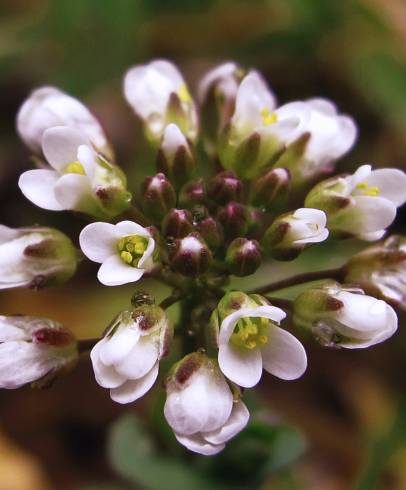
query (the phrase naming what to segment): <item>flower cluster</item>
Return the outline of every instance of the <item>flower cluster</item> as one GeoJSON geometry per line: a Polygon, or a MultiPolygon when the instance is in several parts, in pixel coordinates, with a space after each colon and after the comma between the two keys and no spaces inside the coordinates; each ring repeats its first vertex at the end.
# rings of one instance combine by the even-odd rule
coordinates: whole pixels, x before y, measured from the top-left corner
{"type": "MultiPolygon", "coordinates": [[[[172,293],[158,304],[150,294],[135,291],[131,309],[119,313],[98,339],[77,341],[66,328],[50,320],[23,316],[0,318],[0,387],[15,388],[32,382],[42,385],[74,365],[79,353],[89,351],[96,380],[117,403],[132,403],[150,390],[158,378],[161,360],[170,350],[179,359],[166,374],[164,414],[177,440],[189,450],[206,455],[215,455],[248,424],[250,414],[243,400],[243,389],[257,386],[264,371],[283,380],[296,380],[306,372],[307,354],[299,338],[307,330],[323,347],[366,348],[390,338],[398,328],[394,307],[406,308],[406,250],[405,237],[393,236],[367,248],[339,269],[302,274],[247,291],[234,290],[233,276],[250,276],[271,259],[288,261],[321,242],[354,238],[367,241],[380,241],[395,218],[397,208],[406,201],[406,175],[398,169],[372,169],[372,165],[362,165],[351,175],[330,176],[337,160],[351,150],[358,133],[353,118],[342,114],[332,102],[318,98],[279,105],[263,77],[256,71],[245,71],[235,63],[228,62],[208,72],[199,83],[196,104],[178,68],[168,61],[158,60],[129,69],[124,78],[124,97],[141,121],[156,161],[156,173],[139,183],[128,182],[125,174],[117,165],[112,148],[99,122],[81,102],[53,87],[37,88],[22,105],[17,117],[17,130],[41,167],[22,173],[18,185],[25,196],[36,205],[52,211],[70,210],[84,214],[93,221],[82,229],[79,238],[80,250],[88,259],[101,265],[96,276],[101,284],[112,287],[136,282],[147,276],[172,288],[172,293]],[[176,342],[172,342],[174,332],[165,310],[177,302],[181,308],[176,342]],[[293,302],[280,297],[277,291],[297,284],[303,287],[293,302]],[[322,283],[307,285],[312,279],[323,279],[322,283]],[[195,151],[199,139],[205,151],[195,151]]],[[[41,227],[14,229],[0,225],[0,288],[49,286],[70,279],[75,272],[80,254],[69,238],[60,231],[41,227]]]]}

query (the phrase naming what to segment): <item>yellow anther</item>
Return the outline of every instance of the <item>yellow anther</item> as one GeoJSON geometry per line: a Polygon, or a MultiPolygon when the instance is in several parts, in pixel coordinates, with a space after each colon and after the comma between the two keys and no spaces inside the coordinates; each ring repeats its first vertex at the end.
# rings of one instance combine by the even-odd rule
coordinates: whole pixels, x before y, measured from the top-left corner
{"type": "Polygon", "coordinates": [[[148,244],[148,238],[141,236],[135,235],[124,237],[117,241],[117,249],[121,258],[125,263],[135,267],[137,267],[140,260],[144,254],[147,248],[148,244]]]}
{"type": "Polygon", "coordinates": [[[178,95],[181,101],[185,103],[189,103],[191,100],[191,96],[186,85],[184,84],[179,88],[178,93],[178,95]]]}
{"type": "Polygon", "coordinates": [[[65,167],[64,172],[65,174],[72,173],[76,174],[85,175],[85,171],[83,166],[79,161],[75,161],[70,163],[65,167]]]}
{"type": "Polygon", "coordinates": [[[258,337],[258,342],[263,345],[265,345],[268,341],[268,337],[266,335],[262,335],[258,337]]]}
{"type": "Polygon", "coordinates": [[[362,195],[369,196],[377,196],[381,193],[379,187],[375,186],[371,186],[366,182],[362,182],[356,185],[356,189],[362,191],[362,195]]]}
{"type": "Polygon", "coordinates": [[[246,347],[247,348],[251,350],[255,348],[257,345],[256,341],[252,340],[251,341],[247,341],[245,345],[246,347]]]}
{"type": "Polygon", "coordinates": [[[251,350],[259,346],[267,343],[268,339],[269,320],[262,318],[251,318],[247,317],[241,319],[237,324],[231,338],[233,344],[239,347],[251,350]]]}
{"type": "Polygon", "coordinates": [[[268,107],[264,107],[260,112],[261,116],[262,116],[263,124],[267,126],[275,123],[278,121],[278,117],[275,111],[271,113],[268,107]]]}

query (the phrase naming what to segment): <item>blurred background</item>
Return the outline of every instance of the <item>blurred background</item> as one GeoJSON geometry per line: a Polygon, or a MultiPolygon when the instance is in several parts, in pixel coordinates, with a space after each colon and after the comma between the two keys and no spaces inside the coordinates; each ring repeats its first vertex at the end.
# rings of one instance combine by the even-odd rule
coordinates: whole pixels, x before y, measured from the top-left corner
{"type": "MultiPolygon", "coordinates": [[[[352,169],[362,163],[406,168],[406,2],[402,0],[140,0],[0,0],[0,222],[15,227],[37,223],[62,228],[76,241],[84,220],[66,213],[54,213],[36,208],[23,198],[17,187],[18,174],[30,167],[30,155],[17,138],[14,122],[18,107],[33,88],[43,85],[55,85],[84,101],[103,123],[115,147],[119,164],[127,171],[133,191],[155,163],[143,141],[140,126],[125,103],[121,92],[122,75],[129,66],[162,56],[178,62],[192,89],[206,69],[231,58],[248,67],[254,66],[261,70],[281,102],[321,95],[333,99],[342,111],[353,115],[360,128],[358,145],[337,168],[352,169]]],[[[17,390],[0,392],[0,490],[129,490],[137,488],[156,490],[254,489],[287,490],[401,490],[406,488],[406,420],[405,401],[406,335],[401,327],[395,337],[384,344],[362,352],[326,350],[314,344],[306,344],[311,364],[303,379],[287,383],[265,375],[257,394],[248,400],[254,415],[250,427],[217,458],[195,457],[176,445],[161,415],[163,400],[161,389],[155,389],[134,406],[117,406],[95,382],[88,359],[84,358],[75,371],[46,391],[17,390]]],[[[118,311],[128,307],[133,287],[106,288],[96,283],[96,264],[83,263],[71,283],[46,291],[1,291],[0,314],[20,313],[46,316],[64,322],[80,338],[97,337],[118,311]]],[[[287,267],[270,264],[262,280],[312,269],[340,265],[360,244],[344,242],[307,252],[287,267]]],[[[161,298],[166,293],[151,282],[144,287],[161,298]]],[[[402,211],[394,227],[397,232],[404,231],[402,211]]]]}

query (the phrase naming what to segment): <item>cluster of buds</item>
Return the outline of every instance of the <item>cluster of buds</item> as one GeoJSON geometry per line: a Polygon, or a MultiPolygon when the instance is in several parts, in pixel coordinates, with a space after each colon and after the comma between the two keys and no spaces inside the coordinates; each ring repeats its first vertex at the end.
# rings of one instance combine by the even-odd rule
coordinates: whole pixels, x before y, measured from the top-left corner
{"type": "MultiPolygon", "coordinates": [[[[316,286],[305,287],[293,302],[266,295],[287,286],[307,283],[304,274],[250,291],[233,291],[232,278],[254,275],[269,260],[293,260],[306,249],[328,239],[343,240],[352,236],[369,242],[381,239],[395,218],[397,208],[406,201],[406,175],[398,169],[374,169],[364,164],[353,174],[326,178],[334,169],[334,163],[351,149],[358,133],[353,118],[341,114],[332,102],[319,98],[277,105],[276,98],[258,71],[243,71],[236,63],[225,63],[208,72],[199,83],[197,105],[177,67],[164,59],[131,68],[124,77],[124,97],[142,122],[147,140],[155,154],[155,171],[141,183],[128,182],[124,172],[117,166],[111,146],[99,122],[81,102],[51,86],[38,89],[24,102],[17,117],[17,130],[41,168],[23,172],[18,185],[25,196],[36,205],[53,211],[70,210],[84,214],[93,221],[85,226],[78,237],[81,251],[89,260],[101,264],[96,277],[105,286],[115,287],[148,277],[174,288],[171,295],[158,304],[149,294],[135,294],[130,310],[120,312],[98,340],[77,345],[70,333],[53,321],[21,316],[0,319],[0,387],[13,388],[49,377],[73,365],[82,345],[88,345],[97,384],[110,390],[111,399],[119,403],[135,402],[156,384],[161,359],[172,349],[181,357],[165,376],[166,399],[164,414],[178,441],[191,451],[212,456],[247,425],[250,415],[242,397],[243,389],[258,385],[264,371],[285,381],[302,377],[308,364],[304,345],[285,327],[289,317],[296,328],[307,330],[325,347],[366,348],[388,339],[397,330],[397,316],[392,306],[406,306],[406,282],[403,277],[406,261],[405,237],[393,236],[359,253],[331,277],[328,271],[317,276],[329,280],[316,286]],[[173,330],[165,310],[175,303],[180,305],[179,341],[172,344],[173,330]],[[195,151],[200,137],[206,152],[195,151]]],[[[61,231],[39,227],[13,229],[3,226],[0,230],[0,288],[49,286],[69,279],[75,272],[80,252],[61,231]]]]}

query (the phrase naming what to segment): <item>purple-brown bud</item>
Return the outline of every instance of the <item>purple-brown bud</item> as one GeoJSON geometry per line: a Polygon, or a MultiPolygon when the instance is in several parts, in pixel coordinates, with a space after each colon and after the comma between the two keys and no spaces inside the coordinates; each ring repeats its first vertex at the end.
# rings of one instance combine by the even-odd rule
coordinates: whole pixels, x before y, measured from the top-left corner
{"type": "Polygon", "coordinates": [[[275,169],[269,170],[253,182],[251,189],[251,203],[256,206],[260,206],[268,210],[280,210],[286,203],[288,195],[290,178],[289,175],[289,171],[283,168],[277,168],[275,169]]]}
{"type": "Polygon", "coordinates": [[[222,244],[224,239],[224,235],[222,227],[220,223],[211,216],[208,216],[203,219],[195,224],[196,229],[197,229],[207,244],[211,249],[216,249],[222,244]]]}
{"type": "Polygon", "coordinates": [[[232,274],[241,277],[254,274],[261,264],[261,249],[259,243],[255,240],[249,240],[245,238],[237,238],[232,241],[227,250],[225,262],[228,268],[232,274]]]}
{"type": "Polygon", "coordinates": [[[181,239],[176,240],[174,249],[170,256],[172,269],[186,276],[195,276],[203,273],[208,269],[212,256],[211,252],[207,245],[201,237],[199,233],[192,233],[181,239]]]}
{"type": "Polygon", "coordinates": [[[165,217],[162,224],[162,231],[165,236],[169,237],[178,238],[182,238],[186,236],[193,231],[192,216],[191,211],[184,209],[177,209],[173,208],[169,212],[165,217]]]}
{"type": "Polygon", "coordinates": [[[202,179],[198,179],[200,180],[189,182],[183,186],[179,193],[179,205],[189,208],[193,207],[193,206],[205,204],[206,200],[206,192],[205,185],[202,179]]]}
{"type": "Polygon", "coordinates": [[[225,206],[220,209],[217,215],[217,218],[223,227],[226,238],[231,239],[236,237],[243,236],[247,233],[249,226],[249,214],[247,208],[243,205],[235,202],[231,202],[225,206]]]}
{"type": "Polygon", "coordinates": [[[232,201],[239,201],[243,190],[243,185],[240,179],[231,171],[225,171],[216,175],[209,183],[208,194],[209,198],[219,204],[226,204],[232,201]]]}
{"type": "Polygon", "coordinates": [[[158,223],[168,211],[176,205],[176,194],[173,187],[167,178],[163,173],[159,173],[151,177],[147,177],[144,182],[142,197],[142,206],[144,213],[158,223]]]}

